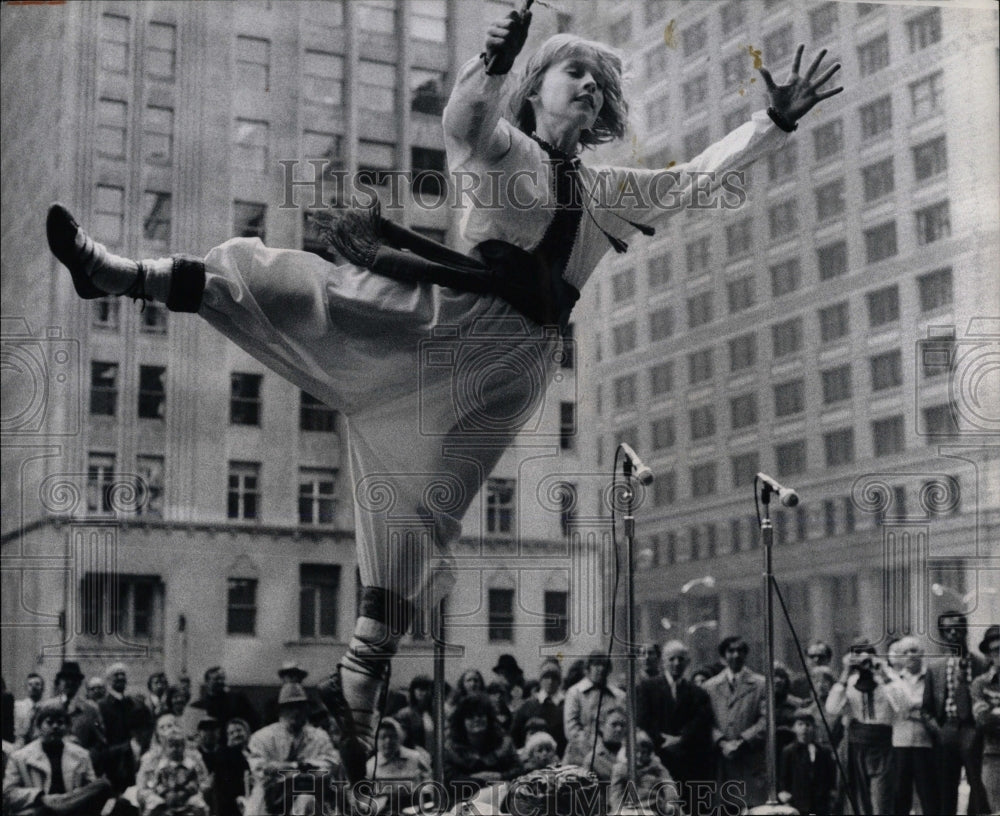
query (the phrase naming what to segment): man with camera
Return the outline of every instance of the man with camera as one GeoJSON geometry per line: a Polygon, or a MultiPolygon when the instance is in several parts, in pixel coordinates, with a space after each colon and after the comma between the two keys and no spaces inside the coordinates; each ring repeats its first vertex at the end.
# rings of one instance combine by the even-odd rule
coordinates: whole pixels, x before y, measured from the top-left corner
{"type": "Polygon", "coordinates": [[[843,669],[839,679],[832,688],[826,702],[826,713],[834,717],[845,715],[848,721],[848,741],[847,788],[850,797],[863,814],[889,814],[893,812],[894,780],[892,758],[892,733],[893,711],[886,685],[890,679],[882,663],[876,659],[876,648],[864,638],[854,642],[842,661],[843,669]]]}

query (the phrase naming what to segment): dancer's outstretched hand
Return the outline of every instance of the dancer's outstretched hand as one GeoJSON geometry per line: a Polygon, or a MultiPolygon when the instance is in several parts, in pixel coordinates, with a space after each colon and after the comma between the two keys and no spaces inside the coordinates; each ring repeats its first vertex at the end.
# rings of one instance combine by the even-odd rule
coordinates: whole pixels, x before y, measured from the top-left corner
{"type": "Polygon", "coordinates": [[[485,47],[485,57],[488,74],[499,75],[508,73],[512,67],[515,60],[525,44],[531,19],[531,12],[526,10],[521,12],[512,11],[504,18],[493,23],[488,29],[485,47]]]}
{"type": "Polygon", "coordinates": [[[803,76],[799,74],[803,54],[805,46],[800,43],[796,52],[791,73],[786,84],[778,86],[767,68],[762,66],[759,70],[765,82],[773,110],[786,122],[793,125],[819,102],[843,91],[843,86],[820,90],[841,67],[838,62],[816,76],[819,67],[827,53],[827,49],[821,49],[803,76]]]}

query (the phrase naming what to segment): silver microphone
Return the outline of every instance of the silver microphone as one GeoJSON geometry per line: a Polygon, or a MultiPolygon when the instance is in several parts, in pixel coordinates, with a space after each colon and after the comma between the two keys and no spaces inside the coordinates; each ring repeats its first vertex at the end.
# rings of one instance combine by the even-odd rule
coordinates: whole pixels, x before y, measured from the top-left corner
{"type": "Polygon", "coordinates": [[[651,484],[654,478],[653,472],[642,461],[633,449],[627,443],[621,442],[620,447],[634,470],[634,476],[641,484],[646,485],[651,484]]]}
{"type": "Polygon", "coordinates": [[[783,506],[788,507],[795,507],[799,501],[799,497],[794,489],[784,487],[773,478],[764,473],[758,472],[757,478],[769,486],[772,491],[777,495],[783,506]]]}

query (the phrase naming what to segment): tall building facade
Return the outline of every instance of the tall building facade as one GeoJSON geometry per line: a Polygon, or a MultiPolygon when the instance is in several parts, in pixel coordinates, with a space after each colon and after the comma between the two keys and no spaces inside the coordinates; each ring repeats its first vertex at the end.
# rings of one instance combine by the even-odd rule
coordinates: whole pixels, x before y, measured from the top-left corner
{"type": "MultiPolygon", "coordinates": [[[[431,236],[460,246],[455,211],[447,202],[441,112],[458,67],[481,50],[486,22],[513,9],[512,2],[331,0],[324,2],[105,2],[3,7],[4,77],[3,295],[4,361],[3,664],[12,685],[32,669],[50,676],[61,659],[76,658],[93,673],[114,659],[129,659],[134,681],[164,665],[171,677],[222,664],[236,686],[273,686],[280,662],[295,658],[317,679],[330,670],[352,632],[357,596],[353,503],[343,417],[292,386],[194,317],[119,298],[81,302],[45,247],[42,225],[48,203],[61,199],[111,250],[137,257],[203,253],[233,236],[258,236],[272,246],[327,252],[307,212],[360,187],[377,192],[391,217],[431,236]],[[412,187],[392,174],[411,170],[412,187]]],[[[455,645],[453,673],[463,661],[488,670],[500,653],[514,653],[530,673],[543,654],[586,652],[602,639],[601,514],[572,547],[570,529],[584,530],[573,496],[600,487],[563,474],[583,473],[577,424],[577,362],[570,344],[538,416],[491,476],[470,512],[456,550],[461,576],[448,607],[445,637],[455,645]]],[[[397,681],[430,669],[427,621],[402,646],[397,681]]],[[[568,20],[553,14],[536,21],[528,48],[568,20]]]]}
{"type": "MultiPolygon", "coordinates": [[[[980,628],[999,618],[1000,465],[996,440],[1000,387],[996,372],[999,303],[997,9],[842,2],[675,2],[648,0],[629,4],[595,3],[578,20],[579,30],[619,47],[632,63],[632,134],[628,143],[601,156],[610,162],[664,169],[694,156],[767,105],[757,67],[763,61],[779,83],[786,80],[798,42],[807,43],[807,60],[821,48],[844,67],[832,82],[846,91],[817,105],[782,149],[746,170],[746,200],[731,208],[721,200],[664,218],[654,238],[637,238],[628,254],[610,258],[581,301],[576,321],[588,327],[579,352],[598,372],[580,421],[599,429],[592,443],[597,467],[610,467],[617,442],[628,441],[657,473],[637,517],[641,569],[635,582],[642,634],[648,638],[680,637],[691,642],[700,661],[714,660],[717,640],[732,631],[746,635],[759,669],[762,650],[762,562],[752,480],[760,470],[797,489],[802,502],[792,510],[773,503],[775,573],[800,638],[822,637],[840,653],[857,634],[882,643],[905,632],[936,638],[935,616],[946,608],[963,608],[980,628]]],[[[793,639],[777,608],[776,656],[798,668],[793,639]]]]}

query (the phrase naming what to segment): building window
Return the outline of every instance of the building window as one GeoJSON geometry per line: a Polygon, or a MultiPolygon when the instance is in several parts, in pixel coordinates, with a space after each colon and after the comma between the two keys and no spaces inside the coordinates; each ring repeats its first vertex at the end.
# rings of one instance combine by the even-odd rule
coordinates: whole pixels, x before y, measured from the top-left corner
{"type": "Polygon", "coordinates": [[[612,342],[614,353],[618,355],[626,353],[635,349],[637,342],[635,321],[628,322],[614,326],[612,330],[612,342]]]}
{"type": "Polygon", "coordinates": [[[757,473],[760,469],[759,460],[759,454],[755,451],[734,455],[731,459],[734,488],[749,487],[752,483],[757,473]]]}
{"type": "Polygon", "coordinates": [[[336,433],[336,420],[337,412],[305,391],[300,391],[300,418],[299,427],[301,431],[332,433],[336,433]]]}
{"type": "MultiPolygon", "coordinates": [[[[321,162],[320,175],[326,178],[333,178],[335,171],[343,169],[344,164],[342,143],[344,139],[338,134],[318,131],[304,130],[302,141],[302,157],[307,162],[321,162]]],[[[310,225],[310,221],[306,219],[305,224],[310,225]]]]}
{"type": "Polygon", "coordinates": [[[841,153],[843,149],[843,122],[839,118],[813,128],[814,152],[814,157],[817,162],[825,160],[841,153]]]}
{"type": "Polygon", "coordinates": [[[418,201],[429,202],[436,202],[446,192],[446,158],[444,150],[439,150],[412,146],[411,151],[412,183],[412,190],[418,201]]]}
{"type": "Polygon", "coordinates": [[[693,409],[689,412],[690,434],[692,440],[700,440],[714,435],[716,430],[715,411],[713,405],[705,405],[693,409]]]}
{"type": "Polygon", "coordinates": [[[803,341],[802,324],[802,317],[795,317],[777,324],[772,325],[772,345],[774,358],[778,358],[801,350],[803,341]]]}
{"type": "Polygon", "coordinates": [[[817,218],[821,222],[841,215],[845,211],[844,184],[843,179],[836,179],[819,187],[814,190],[817,218]]]}
{"type": "Polygon", "coordinates": [[[912,153],[915,181],[923,181],[943,173],[947,170],[946,136],[942,135],[912,148],[912,153]]]}
{"type": "Polygon", "coordinates": [[[396,152],[394,143],[386,143],[367,140],[359,140],[358,147],[358,183],[377,186],[387,184],[387,174],[392,172],[396,164],[396,152]]]}
{"type": "Polygon", "coordinates": [[[568,600],[568,593],[564,591],[545,591],[543,598],[545,619],[544,642],[549,643],[560,643],[567,640],[569,633],[568,600]]]}
{"type": "Polygon", "coordinates": [[[689,384],[693,385],[711,379],[714,373],[713,356],[713,350],[708,348],[689,353],[688,359],[689,384]]]}
{"type": "MultiPolygon", "coordinates": [[[[740,127],[750,119],[751,115],[751,106],[748,103],[735,109],[726,114],[723,119],[723,124],[724,130],[727,134],[740,127]]],[[[749,177],[750,169],[746,168],[743,172],[749,183],[749,177]]]]}
{"type": "Polygon", "coordinates": [[[621,303],[633,300],[635,296],[635,278],[634,271],[630,269],[628,270],[620,271],[612,275],[612,298],[615,303],[621,303]]]}
{"type": "Polygon", "coordinates": [[[951,373],[954,369],[955,359],[955,346],[954,333],[950,336],[942,335],[934,338],[919,341],[917,351],[921,371],[923,378],[931,378],[951,373]]]}
{"type": "Polygon", "coordinates": [[[934,437],[951,437],[958,434],[958,428],[954,406],[949,403],[931,406],[922,409],[924,432],[929,438],[929,444],[935,444],[938,440],[934,437]]]}
{"type": "Polygon", "coordinates": [[[145,71],[147,76],[163,80],[173,80],[175,73],[176,38],[176,26],[172,24],[159,22],[149,22],[146,41],[144,45],[144,55],[145,71]]]}
{"type": "Polygon", "coordinates": [[[727,90],[733,90],[739,87],[748,77],[748,62],[746,53],[743,50],[726,58],[722,63],[722,69],[723,87],[727,90]]]}
{"type": "Polygon", "coordinates": [[[615,408],[620,410],[634,408],[636,403],[636,374],[629,374],[615,378],[613,382],[615,408]]]}
{"type": "Polygon", "coordinates": [[[269,78],[271,42],[267,39],[238,35],[236,46],[236,75],[241,89],[263,93],[269,91],[269,78]]]}
{"type": "Polygon", "coordinates": [[[825,344],[849,335],[849,319],[848,302],[844,301],[819,310],[818,314],[819,318],[821,341],[825,344]]]}
{"type": "Polygon", "coordinates": [[[512,479],[491,478],[487,480],[486,527],[488,533],[510,533],[514,530],[515,510],[515,491],[516,481],[512,479]]]}
{"type": "Polygon", "coordinates": [[[797,152],[795,147],[795,143],[790,143],[778,152],[770,153],[767,158],[768,166],[768,179],[773,182],[792,177],[795,172],[797,164],[797,152]]]}
{"type": "Polygon", "coordinates": [[[918,283],[921,312],[928,312],[951,305],[953,301],[953,293],[952,272],[951,268],[944,268],[919,276],[918,283]]]}
{"type": "Polygon", "coordinates": [[[837,4],[833,2],[826,2],[818,7],[811,10],[809,16],[811,37],[812,41],[818,41],[833,34],[838,22],[838,13],[837,4]]]}
{"type": "Polygon", "coordinates": [[[264,241],[266,236],[266,220],[267,208],[266,204],[242,201],[234,201],[234,236],[239,237],[257,237],[264,241]]]}
{"type": "Polygon", "coordinates": [[[575,328],[573,323],[569,323],[566,328],[563,334],[563,340],[562,357],[560,361],[560,368],[564,370],[573,370],[575,367],[575,353],[574,330],[575,328]]]}
{"type": "Polygon", "coordinates": [[[687,243],[685,247],[687,274],[690,278],[709,273],[711,260],[710,251],[710,236],[706,235],[687,243]]]}
{"type": "Polygon", "coordinates": [[[488,592],[488,641],[493,642],[514,642],[514,614],[515,590],[491,588],[488,592]]]}
{"type": "Polygon", "coordinates": [[[775,416],[781,418],[802,412],[805,406],[804,379],[797,379],[788,382],[777,384],[773,387],[775,416]]]}
{"type": "Polygon", "coordinates": [[[872,202],[891,194],[894,190],[894,171],[893,158],[889,157],[862,169],[863,194],[865,202],[872,202]]]}
{"type": "Polygon", "coordinates": [[[627,444],[634,448],[638,448],[638,429],[634,426],[628,426],[618,430],[615,436],[615,449],[623,443],[627,444]]]}
{"type": "Polygon", "coordinates": [[[142,418],[163,420],[165,415],[165,381],[166,369],[162,366],[151,366],[141,365],[140,370],[138,404],[138,417],[142,418]]]}
{"type": "MultiPolygon", "coordinates": [[[[92,314],[91,325],[95,328],[110,330],[118,330],[120,320],[120,302],[118,297],[112,296],[95,299],[92,304],[92,314]]],[[[149,306],[154,304],[147,304],[147,312],[149,306]]]]}
{"type": "Polygon", "coordinates": [[[755,366],[757,357],[756,332],[751,332],[732,339],[728,341],[730,364],[730,372],[736,372],[755,366]]]}
{"type": "Polygon", "coordinates": [[[856,5],[857,11],[857,15],[859,19],[867,16],[879,10],[879,6],[874,3],[860,3],[856,5]]]}
{"type": "Polygon", "coordinates": [[[705,103],[708,95],[708,75],[703,73],[692,78],[682,84],[682,90],[683,104],[685,112],[691,113],[697,108],[705,103]]]}
{"type": "Polygon", "coordinates": [[[336,471],[331,469],[300,468],[299,477],[298,507],[299,523],[305,525],[329,525],[335,523],[335,493],[336,471]]]}
{"type": "Polygon", "coordinates": [[[730,399],[731,428],[735,430],[755,425],[758,421],[758,414],[757,397],[755,393],[748,393],[730,399]]]}
{"type": "Polygon", "coordinates": [[[717,467],[715,462],[709,462],[693,466],[690,471],[692,492],[691,491],[692,498],[699,498],[703,496],[712,495],[716,493],[716,483],[717,467]]]}
{"type": "Polygon", "coordinates": [[[852,373],[850,364],[846,364],[821,372],[821,379],[824,404],[831,404],[852,398],[852,373]]]}
{"type": "Polygon", "coordinates": [[[560,448],[563,450],[575,450],[576,423],[576,407],[574,402],[564,402],[560,402],[560,448]]]}
{"type": "Polygon", "coordinates": [[[269,125],[267,121],[237,118],[235,122],[233,142],[234,146],[233,155],[234,166],[237,170],[264,173],[267,169],[268,161],[269,125]]]}
{"type": "Polygon", "coordinates": [[[424,0],[420,2],[411,4],[409,22],[409,34],[416,39],[430,42],[441,43],[447,42],[447,0],[424,0]]]}
{"type": "Polygon", "coordinates": [[[844,275],[848,269],[847,243],[842,241],[817,248],[817,263],[820,281],[824,281],[844,275]]]}
{"type": "Polygon", "coordinates": [[[898,287],[896,284],[867,293],[866,297],[869,319],[869,327],[873,328],[898,321],[899,317],[899,294],[898,287]]]}
{"type": "Polygon", "coordinates": [[[752,248],[753,234],[753,218],[746,218],[726,226],[726,240],[727,254],[730,259],[750,254],[752,248]]]}
{"type": "Polygon", "coordinates": [[[949,237],[951,233],[949,202],[943,201],[928,207],[915,211],[917,238],[918,245],[925,245],[949,237]]]}
{"type": "Polygon", "coordinates": [[[867,263],[875,263],[896,255],[898,251],[897,242],[896,225],[894,220],[863,231],[864,235],[867,263]]]}
{"type": "MultiPolygon", "coordinates": [[[[660,44],[652,50],[647,53],[646,60],[646,77],[650,84],[655,84],[664,78],[667,74],[669,67],[670,56],[667,49],[660,44]]],[[[660,98],[665,99],[665,96],[660,98]]]]}
{"type": "Polygon", "coordinates": [[[890,131],[892,127],[892,109],[890,96],[884,96],[860,108],[861,135],[863,140],[871,140],[890,131]]]}
{"type": "Polygon", "coordinates": [[[874,421],[871,425],[873,442],[873,450],[876,457],[887,456],[902,452],[905,448],[904,425],[904,419],[902,415],[898,415],[874,421]]]}
{"type": "Polygon", "coordinates": [[[650,342],[656,342],[668,338],[673,334],[674,326],[673,308],[668,306],[659,309],[651,313],[649,318],[650,332],[650,342]]]}
{"type": "Polygon", "coordinates": [[[673,390],[673,379],[674,367],[672,361],[666,361],[655,366],[650,369],[650,385],[652,395],[656,396],[668,393],[673,390]]]}
{"type": "Polygon", "coordinates": [[[105,572],[85,573],[80,584],[80,623],[83,635],[101,639],[112,635],[121,640],[138,640],[155,649],[163,649],[163,617],[164,587],[161,577],[152,575],[112,575],[105,572]]]}
{"type": "Polygon", "coordinates": [[[137,505],[137,515],[155,518],[163,518],[164,464],[164,456],[140,455],[136,459],[137,481],[137,493],[139,498],[137,505]]]}
{"type": "Polygon", "coordinates": [[[676,471],[669,471],[661,476],[658,476],[654,482],[653,495],[653,501],[655,506],[660,507],[668,506],[674,504],[677,499],[676,471]]]}
{"type": "Polygon", "coordinates": [[[344,58],[340,55],[307,48],[303,55],[303,87],[302,92],[306,101],[328,107],[340,107],[343,103],[344,77],[344,58]]]}
{"type": "Polygon", "coordinates": [[[806,440],[797,440],[775,446],[775,458],[778,475],[783,477],[799,474],[805,472],[807,467],[806,446],[806,440]]]}
{"type": "Polygon", "coordinates": [[[609,28],[609,39],[612,45],[619,47],[626,45],[632,36],[632,23],[631,16],[628,15],[612,23],[609,28]]]}
{"type": "Polygon", "coordinates": [[[98,184],[96,190],[94,229],[95,236],[105,243],[112,245],[119,245],[123,242],[124,224],[124,187],[98,184]]]}
{"type": "Polygon", "coordinates": [[[302,563],[299,567],[300,596],[299,601],[299,636],[304,639],[319,638],[336,638],[338,634],[339,592],[341,566],[336,564],[302,563]]]}
{"type": "Polygon", "coordinates": [[[260,463],[231,461],[229,465],[227,503],[227,515],[228,519],[245,520],[255,520],[259,518],[260,478],[260,463]]]}
{"type": "Polygon", "coordinates": [[[791,55],[794,48],[792,27],[791,23],[786,25],[766,35],[763,42],[763,55],[769,65],[776,65],[791,55]]]}
{"type": "Polygon", "coordinates": [[[888,35],[883,34],[857,47],[859,72],[862,77],[872,74],[888,66],[890,59],[888,35]]]}
{"type": "Polygon", "coordinates": [[[682,45],[682,51],[684,56],[691,56],[704,49],[707,44],[707,24],[704,19],[684,30],[681,35],[682,45]]]}
{"type": "Polygon", "coordinates": [[[111,513],[116,509],[114,505],[115,473],[116,460],[114,454],[90,452],[87,458],[87,512],[102,514],[111,513]]]}
{"type": "Polygon", "coordinates": [[[796,198],[774,205],[768,209],[769,226],[770,238],[777,239],[793,234],[798,228],[798,206],[796,198]]]}
{"type": "Polygon", "coordinates": [[[722,33],[726,35],[730,34],[743,25],[745,17],[745,9],[741,0],[733,0],[723,6],[720,12],[722,29],[722,33]]]}
{"type": "Polygon", "coordinates": [[[799,258],[793,258],[770,267],[772,297],[779,297],[796,291],[801,286],[801,270],[799,258]]]}
{"type": "Polygon", "coordinates": [[[260,426],[261,400],[260,395],[262,376],[257,374],[243,373],[231,373],[231,386],[230,419],[231,424],[256,426],[260,426]]]}
{"type": "Polygon", "coordinates": [[[920,118],[942,111],[943,91],[942,73],[938,72],[910,85],[910,93],[913,118],[920,118]]]}
{"type": "Polygon", "coordinates": [[[898,348],[890,351],[869,357],[871,380],[871,391],[878,391],[900,386],[902,382],[902,363],[901,352],[898,348]]]}
{"type": "Polygon", "coordinates": [[[910,52],[913,53],[928,47],[941,40],[942,32],[940,9],[934,8],[906,21],[910,52]]]}
{"type": "Polygon", "coordinates": [[[648,274],[648,284],[650,289],[661,289],[666,287],[669,283],[671,276],[671,257],[669,253],[663,253],[649,261],[648,274]]]}
{"type": "Polygon", "coordinates": [[[359,63],[358,101],[361,108],[365,110],[388,113],[395,112],[397,87],[396,67],[394,64],[371,61],[361,59],[359,63]]]}
{"type": "Polygon", "coordinates": [[[128,107],[126,102],[108,98],[101,98],[98,102],[98,122],[96,143],[98,154],[104,158],[122,160],[126,155],[126,142],[128,107]]]}
{"type": "Polygon", "coordinates": [[[130,17],[111,14],[103,14],[101,19],[100,52],[100,64],[102,69],[110,72],[125,74],[129,73],[130,51],[130,17]]]}
{"type": "Polygon", "coordinates": [[[826,466],[833,467],[854,463],[854,432],[853,428],[848,427],[823,434],[826,466]]]}
{"type": "Polygon", "coordinates": [[[256,631],[257,593],[257,580],[245,578],[228,578],[227,583],[227,635],[245,635],[254,636],[256,631]]]}
{"type": "Polygon", "coordinates": [[[90,415],[115,416],[117,408],[118,384],[119,365],[115,363],[91,361],[90,415]]]}
{"type": "Polygon", "coordinates": [[[688,328],[693,329],[712,321],[713,317],[713,291],[705,291],[688,298],[686,302],[688,328]]]}
{"type": "Polygon", "coordinates": [[[666,449],[674,446],[676,442],[676,436],[675,425],[673,417],[662,417],[653,421],[651,425],[651,436],[653,449],[658,450],[666,449]]]}
{"type": "Polygon", "coordinates": [[[440,71],[418,68],[410,68],[409,75],[411,98],[410,107],[412,111],[437,116],[442,114],[446,101],[445,88],[445,74],[440,71]]]}
{"type": "Polygon", "coordinates": [[[753,307],[755,303],[753,274],[727,281],[726,285],[729,313],[734,314],[753,307]]]}
{"type": "Polygon", "coordinates": [[[151,105],[147,105],[143,121],[143,160],[148,164],[163,166],[169,166],[172,162],[172,150],[174,115],[173,107],[151,105]]]}
{"type": "Polygon", "coordinates": [[[359,28],[363,31],[381,34],[395,34],[396,20],[396,9],[395,0],[366,0],[357,4],[357,8],[359,28]]]}

